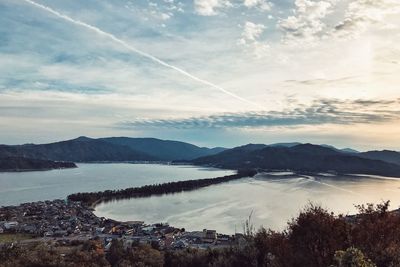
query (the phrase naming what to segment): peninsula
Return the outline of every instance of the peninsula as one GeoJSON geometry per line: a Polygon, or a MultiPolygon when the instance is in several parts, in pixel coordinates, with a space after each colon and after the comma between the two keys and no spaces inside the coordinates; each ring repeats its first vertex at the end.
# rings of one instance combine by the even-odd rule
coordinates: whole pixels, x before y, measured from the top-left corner
{"type": "Polygon", "coordinates": [[[34,171],[39,171],[56,169],[75,168],[77,167],[75,163],[71,162],[65,162],[48,160],[36,159],[21,157],[4,157],[0,159],[0,172],[11,172],[34,171]]]}
{"type": "Polygon", "coordinates": [[[254,170],[239,170],[237,174],[229,175],[221,177],[191,180],[171,182],[161,184],[147,185],[140,187],[136,187],[118,190],[109,190],[98,192],[78,193],[72,194],[67,197],[69,201],[80,202],[88,206],[93,206],[101,202],[105,202],[117,199],[148,197],[155,195],[169,194],[195,190],[204,187],[240,179],[246,177],[252,177],[258,173],[254,170]]]}

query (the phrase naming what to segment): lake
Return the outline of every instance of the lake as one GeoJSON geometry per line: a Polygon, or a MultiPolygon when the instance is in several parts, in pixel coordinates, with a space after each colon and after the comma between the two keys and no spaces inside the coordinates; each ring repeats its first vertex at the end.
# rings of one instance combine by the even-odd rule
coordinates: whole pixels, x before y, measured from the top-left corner
{"type": "Polygon", "coordinates": [[[304,208],[310,202],[318,204],[336,213],[350,214],[356,212],[355,204],[372,203],[379,203],[383,200],[391,200],[391,209],[398,208],[400,204],[400,179],[369,176],[352,177],[330,176],[308,176],[280,174],[270,174],[258,175],[254,178],[246,178],[223,184],[216,185],[189,192],[147,198],[122,200],[100,204],[96,208],[96,215],[121,220],[143,220],[147,223],[167,222],[176,227],[183,227],[189,230],[215,229],[219,232],[230,234],[243,231],[243,223],[251,213],[252,221],[257,228],[262,226],[276,230],[281,230],[285,228],[289,219],[298,214],[300,209],[304,208]]]}
{"type": "MultiPolygon", "coordinates": [[[[400,179],[371,176],[346,177],[326,175],[308,176],[289,173],[270,173],[260,174],[253,178],[245,178],[188,192],[159,196],[114,201],[98,205],[95,211],[96,215],[123,221],[132,220],[143,220],[147,223],[167,222],[176,227],[183,227],[189,230],[215,229],[223,233],[242,232],[242,224],[251,213],[252,221],[256,227],[263,226],[277,230],[284,229],[288,220],[294,216],[311,201],[337,213],[356,213],[355,205],[369,202],[378,203],[384,200],[391,200],[391,209],[399,208],[400,202],[400,179]]],[[[157,183],[182,180],[217,177],[234,173],[233,171],[199,167],[155,164],[113,164],[78,164],[79,168],[38,172],[0,173],[0,205],[16,205],[25,202],[63,198],[72,193],[119,189],[157,183]]]]}
{"type": "Polygon", "coordinates": [[[197,167],[184,165],[180,166],[175,165],[149,164],[108,163],[106,164],[77,164],[79,168],[46,171],[24,172],[16,172],[0,173],[0,206],[15,205],[26,202],[64,198],[71,193],[84,192],[101,191],[111,189],[120,189],[164,182],[205,178],[210,178],[233,174],[233,171],[197,167]]]}

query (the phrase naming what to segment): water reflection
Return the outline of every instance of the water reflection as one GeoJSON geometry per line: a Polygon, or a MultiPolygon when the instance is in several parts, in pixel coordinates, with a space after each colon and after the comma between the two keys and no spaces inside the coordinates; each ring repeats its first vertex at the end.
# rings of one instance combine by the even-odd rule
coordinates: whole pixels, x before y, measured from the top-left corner
{"type": "Polygon", "coordinates": [[[0,173],[0,206],[5,205],[16,205],[25,202],[63,198],[70,194],[80,192],[88,192],[121,189],[165,182],[216,177],[233,174],[235,172],[210,168],[204,168],[186,165],[137,164],[119,163],[110,163],[108,164],[78,164],[79,168],[58,170],[29,172],[9,173],[0,173]]]}
{"type": "Polygon", "coordinates": [[[289,219],[298,214],[299,210],[311,201],[337,213],[354,213],[356,209],[354,205],[370,202],[377,203],[387,199],[391,200],[391,208],[398,208],[400,201],[400,180],[383,177],[371,176],[334,176],[322,174],[315,176],[285,173],[281,174],[266,174],[218,185],[212,186],[195,191],[140,199],[134,199],[117,201],[97,206],[96,211],[97,215],[120,220],[144,220],[148,223],[157,222],[168,222],[177,227],[184,227],[190,230],[200,230],[204,228],[215,229],[221,232],[230,233],[242,230],[242,224],[253,210],[253,221],[256,227],[263,226],[278,230],[283,229],[289,219]]]}

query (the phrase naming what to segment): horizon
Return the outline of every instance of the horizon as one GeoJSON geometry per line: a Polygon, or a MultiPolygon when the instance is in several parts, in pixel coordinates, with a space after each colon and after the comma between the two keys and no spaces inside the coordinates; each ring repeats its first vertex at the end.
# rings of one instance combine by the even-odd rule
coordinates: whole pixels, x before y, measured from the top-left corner
{"type": "Polygon", "coordinates": [[[97,137],[106,136],[150,136],[155,138],[177,140],[208,147],[218,146],[232,147],[248,143],[279,143],[283,141],[331,145],[342,148],[348,147],[363,151],[385,149],[399,151],[400,121],[400,50],[396,48],[400,38],[400,2],[391,0],[364,1],[360,0],[285,1],[271,0],[196,0],[190,1],[168,0],[143,0],[91,1],[6,0],[0,3],[0,85],[0,141],[5,144],[46,143],[69,139],[82,135],[97,137]]]}

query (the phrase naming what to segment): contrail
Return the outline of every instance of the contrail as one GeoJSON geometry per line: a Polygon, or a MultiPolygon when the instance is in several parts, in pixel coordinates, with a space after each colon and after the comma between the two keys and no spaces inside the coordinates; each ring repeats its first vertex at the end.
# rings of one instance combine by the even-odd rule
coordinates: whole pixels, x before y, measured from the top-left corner
{"type": "Polygon", "coordinates": [[[104,31],[96,27],[81,21],[76,20],[53,9],[44,5],[40,4],[30,0],[22,0],[44,10],[58,17],[77,25],[82,26],[97,33],[98,34],[106,37],[126,48],[126,49],[138,54],[151,60],[161,65],[174,70],[191,79],[213,88],[218,90],[245,103],[253,105],[259,108],[264,109],[261,105],[241,97],[215,84],[208,81],[195,76],[182,69],[168,63],[152,55],[142,51],[130,45],[124,41],[118,38],[112,34],[104,31]]]}

